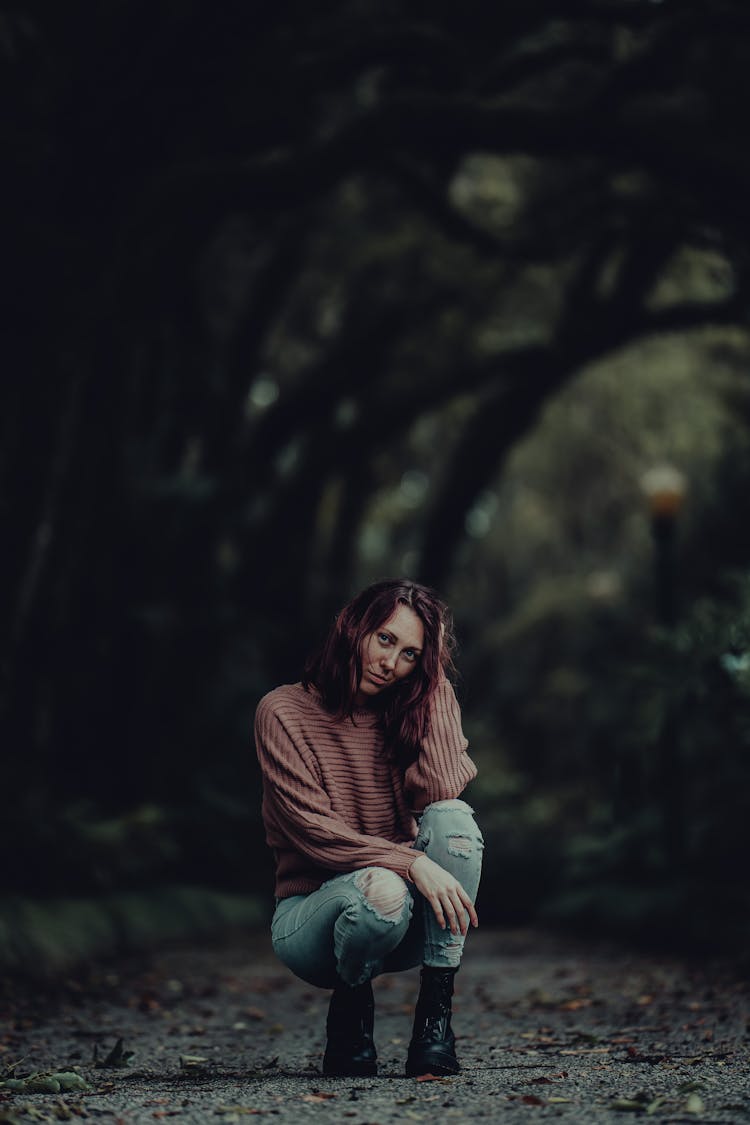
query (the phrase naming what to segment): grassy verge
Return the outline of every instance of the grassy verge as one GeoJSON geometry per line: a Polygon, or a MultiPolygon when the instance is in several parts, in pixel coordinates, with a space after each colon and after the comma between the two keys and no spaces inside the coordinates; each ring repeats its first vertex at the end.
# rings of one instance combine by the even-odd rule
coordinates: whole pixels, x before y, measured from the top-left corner
{"type": "Polygon", "coordinates": [[[0,974],[33,977],[54,977],[90,959],[150,948],[173,941],[218,936],[231,929],[253,927],[264,924],[269,916],[269,905],[259,897],[221,892],[202,887],[166,886],[142,892],[123,892],[97,898],[32,899],[19,897],[0,899],[0,974]]]}

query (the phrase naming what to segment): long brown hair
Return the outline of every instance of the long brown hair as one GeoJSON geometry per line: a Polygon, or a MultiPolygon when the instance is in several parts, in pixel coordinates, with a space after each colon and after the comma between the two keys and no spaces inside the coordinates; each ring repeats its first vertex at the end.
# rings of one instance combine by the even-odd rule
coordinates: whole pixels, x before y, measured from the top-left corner
{"type": "Polygon", "coordinates": [[[411,673],[383,692],[375,704],[384,733],[387,752],[404,768],[415,759],[429,727],[429,703],[439,683],[441,668],[445,673],[453,670],[452,654],[455,648],[452,619],[448,608],[430,588],[404,578],[381,580],[361,592],[340,611],[320,649],[308,660],[303,677],[304,687],[314,685],[320,693],[326,710],[343,718],[353,714],[356,696],[362,676],[361,650],[363,641],[390,618],[399,604],[410,607],[422,621],[424,632],[423,649],[417,665],[411,673]]]}

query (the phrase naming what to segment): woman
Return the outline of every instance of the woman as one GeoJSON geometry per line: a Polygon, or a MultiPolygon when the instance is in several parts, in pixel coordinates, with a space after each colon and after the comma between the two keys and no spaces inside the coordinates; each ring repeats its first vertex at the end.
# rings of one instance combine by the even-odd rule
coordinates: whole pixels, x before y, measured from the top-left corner
{"type": "Polygon", "coordinates": [[[458,705],[445,671],[452,668],[453,633],[447,609],[428,588],[402,579],[378,582],[361,593],[341,611],[320,651],[308,663],[302,683],[278,687],[263,698],[256,712],[255,737],[263,778],[263,814],[267,838],[276,860],[276,907],[271,927],[275,952],[296,975],[314,986],[332,988],[323,1071],[328,1075],[369,1076],[378,1073],[373,1038],[374,1007],[371,978],[422,964],[420,991],[406,1064],[406,1076],[456,1073],[459,1069],[450,1020],[454,977],[460,963],[468,924],[478,925],[474,904],[480,876],[482,841],[469,806],[458,798],[477,770],[467,754],[458,705]]]}

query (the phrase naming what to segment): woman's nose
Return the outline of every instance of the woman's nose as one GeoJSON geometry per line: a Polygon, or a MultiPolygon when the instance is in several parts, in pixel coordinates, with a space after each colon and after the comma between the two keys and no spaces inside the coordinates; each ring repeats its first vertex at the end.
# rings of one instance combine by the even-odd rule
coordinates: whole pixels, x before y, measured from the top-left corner
{"type": "Polygon", "coordinates": [[[386,669],[394,669],[396,660],[394,653],[390,653],[381,655],[381,666],[386,669]]]}

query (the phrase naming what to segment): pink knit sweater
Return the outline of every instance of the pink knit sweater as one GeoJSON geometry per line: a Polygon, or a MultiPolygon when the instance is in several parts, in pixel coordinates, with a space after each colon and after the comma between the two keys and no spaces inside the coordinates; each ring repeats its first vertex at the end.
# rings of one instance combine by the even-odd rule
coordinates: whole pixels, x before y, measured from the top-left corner
{"type": "Polygon", "coordinates": [[[353,717],[339,721],[325,710],[315,689],[306,691],[300,683],[281,686],[265,696],[257,707],[254,739],[263,776],[263,815],[267,840],[276,857],[276,896],[281,897],[310,893],[336,874],[370,866],[383,866],[406,878],[416,855],[410,845],[418,832],[414,815],[434,801],[458,797],[477,771],[466,750],[468,744],[462,732],[459,706],[450,683],[443,679],[433,698],[428,734],[416,761],[403,773],[386,759],[376,714],[370,710],[355,711],[353,717]]]}

